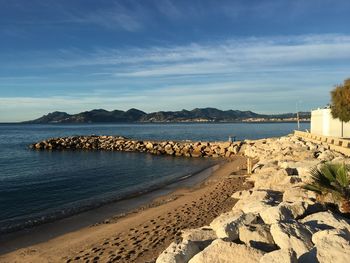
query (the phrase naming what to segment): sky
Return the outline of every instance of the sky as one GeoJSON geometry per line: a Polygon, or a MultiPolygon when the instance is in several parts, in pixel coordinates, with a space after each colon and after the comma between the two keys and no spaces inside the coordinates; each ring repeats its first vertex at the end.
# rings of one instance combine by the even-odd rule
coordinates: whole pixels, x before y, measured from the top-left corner
{"type": "Polygon", "coordinates": [[[30,0],[0,0],[0,122],[13,122],[33,119],[52,111],[64,111],[70,113],[102,108],[107,110],[137,108],[146,112],[213,107],[221,109],[251,110],[260,113],[277,113],[303,111],[325,106],[330,100],[329,90],[350,76],[350,1],[346,0],[201,0],[30,0]]]}

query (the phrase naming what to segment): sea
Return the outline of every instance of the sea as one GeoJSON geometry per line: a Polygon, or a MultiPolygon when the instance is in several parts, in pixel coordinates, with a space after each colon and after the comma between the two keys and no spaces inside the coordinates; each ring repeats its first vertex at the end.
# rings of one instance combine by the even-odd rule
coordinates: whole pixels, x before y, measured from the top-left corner
{"type": "MultiPolygon", "coordinates": [[[[28,149],[31,143],[54,137],[81,135],[118,135],[130,138],[156,140],[225,141],[230,137],[239,140],[282,136],[293,132],[297,127],[296,123],[164,123],[160,124],[71,124],[67,125],[57,124],[44,125],[40,124],[0,124],[0,233],[10,232],[63,218],[119,200],[146,193],[195,174],[216,164],[218,160],[203,158],[194,158],[163,156],[156,156],[144,153],[101,151],[39,151],[28,149]]],[[[301,123],[301,130],[310,129],[310,123],[301,123]]]]}

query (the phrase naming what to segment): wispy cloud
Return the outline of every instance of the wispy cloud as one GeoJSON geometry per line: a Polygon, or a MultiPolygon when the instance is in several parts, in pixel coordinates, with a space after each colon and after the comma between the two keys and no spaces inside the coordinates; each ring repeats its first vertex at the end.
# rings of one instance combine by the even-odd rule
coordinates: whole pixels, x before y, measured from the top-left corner
{"type": "MultiPolygon", "coordinates": [[[[61,50],[54,55],[42,54],[36,55],[39,59],[30,60],[30,64],[12,62],[13,66],[36,68],[85,68],[87,73],[91,69],[96,70],[90,74],[107,75],[121,77],[154,77],[176,75],[221,74],[237,72],[279,70],[283,71],[300,66],[315,65],[333,61],[348,61],[350,57],[350,35],[304,35],[298,36],[259,38],[245,38],[237,40],[229,40],[204,44],[198,44],[194,43],[189,45],[141,48],[110,49],[102,48],[89,53],[78,50],[61,50]]],[[[11,60],[7,66],[11,64],[11,60]]]]}
{"type": "Polygon", "coordinates": [[[124,7],[126,6],[118,3],[119,2],[114,2],[112,6],[107,9],[99,9],[89,13],[71,13],[72,18],[71,22],[96,25],[104,27],[113,30],[117,29],[121,29],[132,32],[136,31],[141,30],[143,26],[144,12],[140,5],[134,5],[132,9],[124,7]]]}
{"type": "Polygon", "coordinates": [[[3,25],[0,28],[5,27],[2,31],[8,35],[13,33],[7,29],[8,27],[21,26],[32,26],[49,27],[62,25],[63,27],[68,25],[75,26],[79,25],[86,26],[96,26],[111,30],[123,30],[132,32],[141,30],[146,19],[147,11],[143,9],[140,3],[134,2],[129,5],[119,1],[112,1],[98,6],[94,9],[77,8],[74,4],[68,4],[60,1],[46,0],[47,1],[36,2],[36,9],[40,9],[42,12],[38,14],[36,13],[32,13],[31,7],[31,3],[27,2],[19,2],[15,5],[11,6],[19,13],[23,15],[20,18],[12,21],[10,19],[3,21],[3,25]]]}
{"type": "Polygon", "coordinates": [[[158,46],[143,48],[133,48],[115,49],[99,48],[89,53],[76,49],[68,49],[60,50],[54,55],[43,52],[34,54],[35,60],[28,55],[21,61],[12,60],[7,64],[0,65],[3,69],[11,67],[16,68],[15,75],[5,76],[3,70],[0,74],[0,109],[2,113],[10,112],[14,116],[15,111],[21,120],[29,119],[53,110],[60,110],[74,112],[96,108],[117,109],[139,108],[146,111],[151,111],[213,106],[224,109],[248,109],[264,112],[294,111],[296,100],[303,99],[305,111],[327,103],[329,90],[333,85],[347,77],[350,70],[350,35],[303,35],[301,36],[249,38],[182,45],[158,46]],[[19,89],[24,96],[11,96],[11,89],[19,89]],[[24,72],[23,76],[17,72],[24,72]]]}

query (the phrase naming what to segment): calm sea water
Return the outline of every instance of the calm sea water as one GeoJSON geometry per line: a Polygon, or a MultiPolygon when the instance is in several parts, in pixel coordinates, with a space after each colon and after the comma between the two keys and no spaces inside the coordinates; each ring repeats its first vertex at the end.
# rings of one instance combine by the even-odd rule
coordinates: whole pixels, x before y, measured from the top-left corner
{"type": "MultiPolygon", "coordinates": [[[[16,227],[33,225],[37,223],[62,217],[140,192],[145,191],[176,180],[186,175],[192,174],[214,164],[215,160],[190,158],[179,158],[163,156],[155,156],[139,153],[108,152],[98,151],[34,151],[29,149],[28,145],[37,141],[52,137],[79,135],[119,135],[131,138],[161,140],[197,140],[208,141],[227,140],[229,136],[236,136],[238,140],[247,139],[253,139],[285,135],[292,132],[296,127],[295,123],[234,123],[230,124],[117,124],[63,125],[34,125],[0,124],[0,233],[16,227]]],[[[301,123],[301,129],[309,129],[309,123],[301,123]]]]}

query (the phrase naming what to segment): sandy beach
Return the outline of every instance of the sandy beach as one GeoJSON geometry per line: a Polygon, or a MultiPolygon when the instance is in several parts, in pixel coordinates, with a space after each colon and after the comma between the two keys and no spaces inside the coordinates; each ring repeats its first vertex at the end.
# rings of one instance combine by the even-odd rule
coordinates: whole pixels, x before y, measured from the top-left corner
{"type": "MultiPolygon", "coordinates": [[[[2,242],[2,246],[7,247],[8,251],[0,256],[0,262],[136,262],[154,262],[158,255],[175,239],[180,236],[182,229],[194,228],[209,224],[213,219],[222,213],[230,210],[236,201],[230,197],[235,191],[250,188],[250,184],[246,183],[243,176],[246,163],[245,157],[237,156],[230,161],[224,164],[203,182],[192,187],[181,188],[168,194],[157,198],[151,202],[123,216],[112,216],[95,224],[71,231],[67,233],[52,235],[49,228],[43,233],[37,234],[32,237],[39,236],[38,240],[30,240],[32,236],[18,237],[13,240],[2,242]],[[14,244],[21,249],[13,250],[14,244]]],[[[56,224],[51,225],[53,233],[56,224]]]]}

